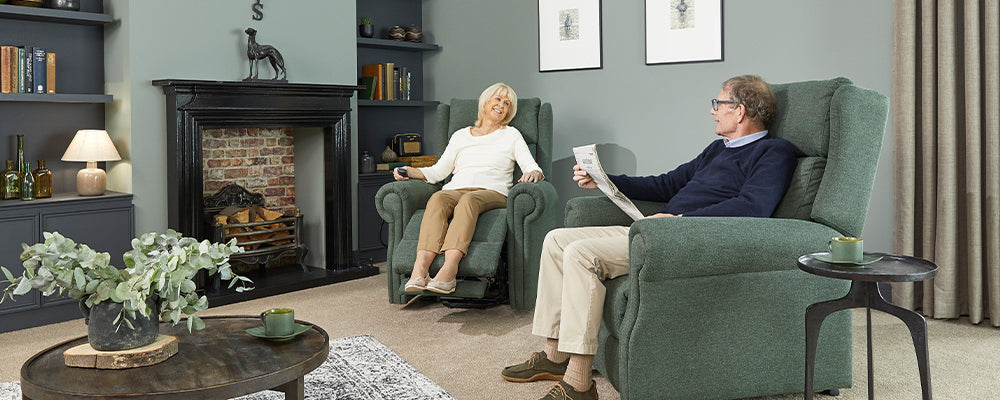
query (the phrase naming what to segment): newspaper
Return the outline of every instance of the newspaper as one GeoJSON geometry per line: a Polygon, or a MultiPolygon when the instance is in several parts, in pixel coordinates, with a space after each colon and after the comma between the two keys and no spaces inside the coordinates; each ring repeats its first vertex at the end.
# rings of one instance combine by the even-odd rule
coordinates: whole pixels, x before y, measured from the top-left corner
{"type": "Polygon", "coordinates": [[[604,171],[597,154],[595,144],[582,146],[574,147],[573,151],[578,165],[589,174],[599,189],[623,211],[634,220],[638,220],[644,217],[631,200],[628,199],[611,181],[604,171]]]}

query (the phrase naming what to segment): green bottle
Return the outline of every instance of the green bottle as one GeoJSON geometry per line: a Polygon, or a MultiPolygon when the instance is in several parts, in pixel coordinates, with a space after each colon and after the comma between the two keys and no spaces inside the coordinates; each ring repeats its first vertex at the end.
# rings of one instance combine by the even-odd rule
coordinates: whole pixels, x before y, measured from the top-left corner
{"type": "Polygon", "coordinates": [[[2,180],[2,199],[16,199],[20,198],[20,177],[17,170],[14,165],[14,161],[10,160],[6,160],[6,167],[2,172],[0,176],[2,180]]]}
{"type": "Polygon", "coordinates": [[[33,171],[32,172],[35,182],[35,198],[46,198],[51,197],[51,184],[52,174],[50,170],[45,167],[45,160],[37,160],[38,168],[33,171]]]}
{"type": "Polygon", "coordinates": [[[21,181],[20,194],[21,200],[35,200],[35,183],[34,176],[30,170],[30,165],[27,161],[22,164],[22,171],[24,171],[21,181]]]}

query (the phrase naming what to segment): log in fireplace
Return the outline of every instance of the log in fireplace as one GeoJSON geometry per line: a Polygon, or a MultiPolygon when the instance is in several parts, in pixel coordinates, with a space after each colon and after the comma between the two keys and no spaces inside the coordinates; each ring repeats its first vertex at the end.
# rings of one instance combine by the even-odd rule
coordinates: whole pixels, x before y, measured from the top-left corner
{"type": "Polygon", "coordinates": [[[352,216],[351,189],[352,153],[350,135],[350,98],[362,87],[341,85],[283,83],[263,81],[240,82],[165,79],[153,81],[153,85],[160,86],[166,95],[167,149],[172,158],[168,164],[168,226],[188,236],[204,239],[211,237],[203,222],[202,129],[251,128],[317,127],[323,130],[323,178],[325,226],[325,266],[307,268],[296,276],[256,277],[256,290],[239,295],[231,293],[217,294],[212,304],[222,304],[377,274],[378,269],[369,265],[357,265],[352,258],[352,216]],[[266,285],[268,280],[277,282],[273,288],[266,285]]]}

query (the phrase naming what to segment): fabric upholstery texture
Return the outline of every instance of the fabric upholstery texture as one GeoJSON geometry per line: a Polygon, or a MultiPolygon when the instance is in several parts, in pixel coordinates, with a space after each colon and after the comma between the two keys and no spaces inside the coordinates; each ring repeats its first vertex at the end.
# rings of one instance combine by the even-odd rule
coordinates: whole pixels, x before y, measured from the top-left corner
{"type": "MultiPolygon", "coordinates": [[[[565,227],[630,223],[630,274],[604,282],[607,289],[600,339],[601,345],[594,366],[618,389],[624,399],[731,399],[800,392],[804,389],[805,308],[813,303],[842,297],[849,290],[849,281],[816,276],[797,269],[798,256],[825,250],[828,238],[845,234],[860,236],[864,224],[888,112],[888,99],[882,94],[854,86],[847,78],[772,85],[778,101],[778,113],[770,131],[795,145],[799,161],[792,185],[773,216],[778,218],[702,217],[631,220],[605,197],[580,197],[569,200],[565,213],[565,227]]],[[[851,387],[851,312],[843,310],[828,317],[823,324],[816,357],[815,390],[851,387]]],[[[637,201],[637,206],[646,213],[656,212],[661,204],[637,201]]]]}
{"type": "MultiPolygon", "coordinates": [[[[555,211],[557,196],[554,186],[546,180],[534,183],[515,183],[523,173],[515,166],[514,185],[508,195],[507,208],[488,211],[480,216],[468,253],[459,264],[459,283],[454,296],[460,296],[471,283],[477,281],[489,286],[498,286],[514,309],[530,309],[534,305],[542,240],[547,232],[555,226],[557,216],[555,211]]],[[[441,188],[441,184],[432,185],[419,180],[389,182],[376,193],[376,208],[388,225],[388,292],[391,303],[405,303],[414,296],[403,292],[401,286],[408,278],[415,261],[419,227],[425,205],[432,194],[441,188]]],[[[518,99],[518,112],[509,124],[521,132],[533,156],[546,177],[550,176],[552,165],[552,106],[535,98],[518,99]]],[[[427,154],[442,154],[452,133],[475,122],[477,115],[478,99],[453,99],[450,104],[440,104],[436,110],[434,131],[426,133],[433,145],[427,154]]],[[[432,276],[442,267],[444,257],[439,255],[430,268],[432,276]]]]}

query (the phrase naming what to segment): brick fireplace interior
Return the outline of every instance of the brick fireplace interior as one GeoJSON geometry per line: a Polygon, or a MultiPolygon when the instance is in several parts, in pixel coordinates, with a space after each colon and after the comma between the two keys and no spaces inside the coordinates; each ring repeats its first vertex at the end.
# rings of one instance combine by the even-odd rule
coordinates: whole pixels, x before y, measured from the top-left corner
{"type": "Polygon", "coordinates": [[[256,288],[251,292],[235,293],[224,288],[216,292],[207,284],[204,290],[214,306],[378,274],[378,267],[359,265],[353,250],[353,165],[350,123],[350,98],[361,88],[357,86],[283,83],[271,81],[230,82],[165,79],[152,82],[162,88],[166,96],[167,150],[173,157],[168,164],[168,226],[184,234],[201,239],[208,238],[204,222],[203,198],[229,183],[237,183],[251,191],[264,194],[267,208],[295,213],[295,128],[320,128],[323,146],[311,146],[310,151],[321,153],[316,173],[321,177],[313,185],[322,187],[322,206],[303,210],[305,223],[320,224],[322,255],[319,265],[298,265],[287,268],[270,268],[260,276],[250,276],[256,288]]]}

